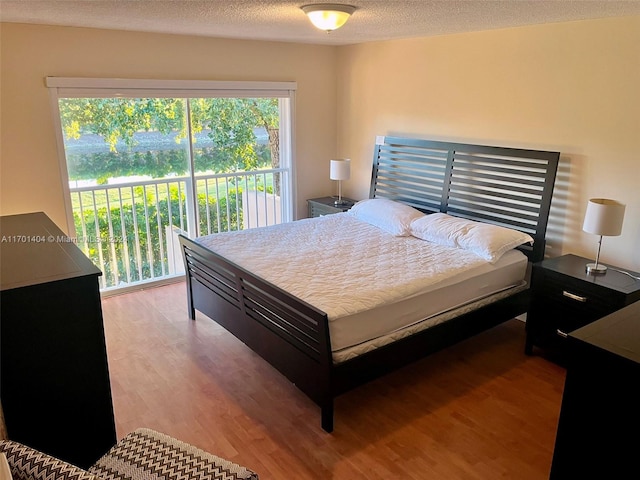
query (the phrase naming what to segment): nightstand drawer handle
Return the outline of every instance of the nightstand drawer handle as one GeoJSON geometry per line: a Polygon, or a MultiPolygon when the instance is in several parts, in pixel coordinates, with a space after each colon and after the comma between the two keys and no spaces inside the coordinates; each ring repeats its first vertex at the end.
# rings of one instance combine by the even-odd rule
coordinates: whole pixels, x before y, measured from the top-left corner
{"type": "Polygon", "coordinates": [[[583,303],[587,301],[587,297],[580,296],[572,293],[565,290],[565,291],[561,292],[563,293],[563,296],[565,296],[569,298],[583,303]]]}
{"type": "Polygon", "coordinates": [[[563,338],[567,338],[568,334],[559,329],[556,330],[557,335],[561,336],[563,338]]]}

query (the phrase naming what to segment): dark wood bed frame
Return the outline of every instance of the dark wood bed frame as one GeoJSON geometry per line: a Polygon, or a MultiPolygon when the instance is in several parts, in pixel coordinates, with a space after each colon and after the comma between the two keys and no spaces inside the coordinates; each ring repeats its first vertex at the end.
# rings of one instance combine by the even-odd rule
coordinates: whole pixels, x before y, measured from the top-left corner
{"type": "MultiPolygon", "coordinates": [[[[334,398],[362,384],[501,323],[527,311],[529,295],[527,289],[473,311],[341,363],[333,363],[327,315],[318,309],[181,235],[180,240],[185,264],[189,317],[194,320],[196,309],[220,324],[283,374],[321,408],[321,426],[327,432],[333,431],[334,398]]],[[[370,198],[383,197],[406,203],[427,213],[441,212],[525,231],[535,239],[533,247],[521,247],[532,263],[544,257],[546,228],[559,157],[559,152],[542,151],[391,137],[377,137],[374,155],[370,198]]]]}

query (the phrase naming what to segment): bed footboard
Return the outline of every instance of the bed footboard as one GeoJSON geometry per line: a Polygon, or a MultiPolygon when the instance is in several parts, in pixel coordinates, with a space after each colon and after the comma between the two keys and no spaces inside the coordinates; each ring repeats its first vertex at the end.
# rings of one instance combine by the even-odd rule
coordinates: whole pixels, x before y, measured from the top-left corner
{"type": "MultiPolygon", "coordinates": [[[[333,431],[333,401],[336,396],[393,370],[494,326],[526,311],[529,303],[528,291],[523,291],[484,307],[342,363],[333,364],[327,314],[321,311],[182,235],[179,235],[186,271],[189,317],[195,319],[197,309],[224,327],[288,378],[321,408],[323,430],[333,431]]],[[[386,198],[404,203],[427,213],[441,212],[468,219],[511,228],[527,233],[535,240],[533,246],[522,249],[533,263],[544,258],[545,238],[556,173],[560,154],[556,152],[390,137],[379,137],[374,152],[370,198],[386,198]]]]}
{"type": "Polygon", "coordinates": [[[331,353],[327,315],[323,312],[207,249],[183,235],[178,235],[185,265],[189,316],[195,320],[195,311],[198,310],[222,326],[271,364],[321,407],[323,429],[330,432],[333,428],[333,396],[331,388],[331,353]]]}

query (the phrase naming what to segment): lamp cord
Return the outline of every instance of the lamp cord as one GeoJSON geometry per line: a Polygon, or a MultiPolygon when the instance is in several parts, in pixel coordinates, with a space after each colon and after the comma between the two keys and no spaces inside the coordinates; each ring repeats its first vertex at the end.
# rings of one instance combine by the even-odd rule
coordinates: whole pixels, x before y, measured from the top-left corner
{"type": "Polygon", "coordinates": [[[626,271],[611,267],[610,267],[611,269],[623,274],[624,274],[636,280],[640,280],[640,277],[632,275],[632,274],[626,271]]]}

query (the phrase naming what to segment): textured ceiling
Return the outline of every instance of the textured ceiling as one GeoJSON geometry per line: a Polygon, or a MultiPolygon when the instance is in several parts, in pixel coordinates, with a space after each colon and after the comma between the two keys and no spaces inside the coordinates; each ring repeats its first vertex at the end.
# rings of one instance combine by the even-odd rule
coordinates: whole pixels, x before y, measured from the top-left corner
{"type": "Polygon", "coordinates": [[[0,21],[7,22],[73,26],[220,37],[337,45],[342,45],[384,40],[506,28],[527,25],[640,14],[640,0],[381,0],[332,1],[356,6],[357,10],[344,27],[329,34],[315,29],[300,9],[303,4],[321,2],[310,0],[289,1],[285,0],[0,0],[0,21]]]}

